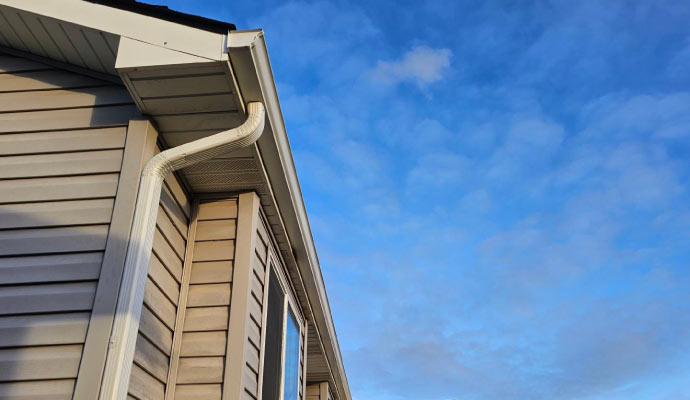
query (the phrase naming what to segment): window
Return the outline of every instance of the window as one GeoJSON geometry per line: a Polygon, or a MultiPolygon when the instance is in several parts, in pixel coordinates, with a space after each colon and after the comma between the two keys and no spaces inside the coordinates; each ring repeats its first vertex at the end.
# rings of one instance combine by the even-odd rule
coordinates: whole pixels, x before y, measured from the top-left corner
{"type": "Polygon", "coordinates": [[[264,354],[264,361],[262,397],[266,400],[280,400],[280,390],[282,355],[282,341],[284,300],[285,296],[274,272],[272,267],[270,273],[268,290],[266,332],[264,354]]]}
{"type": "Polygon", "coordinates": [[[299,348],[300,340],[299,327],[292,310],[288,305],[288,317],[286,323],[285,366],[285,378],[283,386],[284,400],[298,400],[299,367],[300,353],[299,348]]]}
{"type": "Polygon", "coordinates": [[[299,386],[300,344],[301,326],[293,308],[293,303],[287,295],[273,267],[271,267],[269,274],[265,341],[262,392],[262,399],[267,400],[298,400],[299,386]]]}

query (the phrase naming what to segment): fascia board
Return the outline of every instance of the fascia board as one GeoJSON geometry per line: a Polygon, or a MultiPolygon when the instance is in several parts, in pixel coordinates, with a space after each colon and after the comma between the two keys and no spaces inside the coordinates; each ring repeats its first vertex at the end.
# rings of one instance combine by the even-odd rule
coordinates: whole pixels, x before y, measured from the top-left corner
{"type": "Polygon", "coordinates": [[[115,67],[118,70],[124,70],[134,68],[159,67],[164,66],[174,68],[175,65],[183,66],[188,64],[205,63],[210,63],[209,59],[157,46],[144,42],[138,40],[134,40],[126,37],[121,37],[119,44],[115,67]]]}
{"type": "Polygon", "coordinates": [[[230,32],[228,40],[228,52],[240,85],[245,101],[263,101],[267,112],[267,126],[271,127],[272,137],[264,134],[257,143],[263,157],[286,229],[305,283],[305,288],[311,303],[319,333],[338,386],[334,389],[340,394],[339,399],[350,400],[351,396],[318,259],[292,156],[264,39],[260,30],[230,32]],[[252,65],[247,65],[249,57],[252,65]]]}
{"type": "Polygon", "coordinates": [[[202,30],[149,16],[93,3],[77,0],[0,0],[0,4],[20,10],[86,27],[148,43],[168,49],[213,60],[221,60],[226,50],[226,35],[202,30]]]}

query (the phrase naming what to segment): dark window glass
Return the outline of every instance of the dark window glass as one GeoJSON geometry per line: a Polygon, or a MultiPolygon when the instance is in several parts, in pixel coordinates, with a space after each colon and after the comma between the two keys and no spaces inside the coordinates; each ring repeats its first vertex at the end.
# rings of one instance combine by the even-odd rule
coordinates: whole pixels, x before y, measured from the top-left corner
{"type": "Polygon", "coordinates": [[[299,328],[292,310],[288,307],[288,317],[286,327],[286,332],[284,384],[284,400],[298,400],[299,361],[300,357],[299,346],[300,343],[299,328]]]}
{"type": "Polygon", "coordinates": [[[263,383],[262,390],[264,400],[279,400],[280,395],[280,391],[282,351],[283,328],[284,294],[278,281],[278,279],[272,268],[270,268],[270,273],[267,304],[268,308],[267,313],[264,358],[263,383]]]}

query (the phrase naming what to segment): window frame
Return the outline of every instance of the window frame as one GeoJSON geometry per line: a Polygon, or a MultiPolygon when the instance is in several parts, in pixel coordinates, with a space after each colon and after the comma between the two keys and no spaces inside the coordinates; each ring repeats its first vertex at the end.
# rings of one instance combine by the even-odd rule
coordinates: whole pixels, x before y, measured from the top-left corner
{"type": "MultiPolygon", "coordinates": [[[[264,287],[268,288],[270,284],[271,276],[270,272],[272,267],[278,282],[278,284],[284,295],[282,310],[283,321],[281,331],[281,363],[279,385],[279,400],[284,400],[286,351],[287,345],[287,319],[290,318],[287,311],[290,309],[295,317],[297,324],[299,339],[298,347],[299,351],[297,380],[298,394],[298,398],[300,395],[300,376],[299,369],[300,365],[306,365],[305,355],[303,349],[306,349],[306,322],[293,287],[286,273],[282,260],[275,254],[273,246],[269,245],[264,287]]],[[[265,348],[262,348],[261,363],[259,380],[258,384],[259,388],[263,388],[264,355],[265,348]]],[[[263,325],[265,328],[268,312],[268,307],[266,307],[263,317],[263,325]]],[[[264,301],[267,305],[268,290],[266,289],[266,293],[264,301]]],[[[266,334],[262,331],[262,342],[266,334]]]]}

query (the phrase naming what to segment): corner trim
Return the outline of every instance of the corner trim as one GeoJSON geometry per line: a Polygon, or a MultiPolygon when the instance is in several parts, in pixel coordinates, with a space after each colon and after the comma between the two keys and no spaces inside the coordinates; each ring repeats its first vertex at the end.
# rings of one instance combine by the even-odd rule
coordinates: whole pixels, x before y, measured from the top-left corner
{"type": "Polygon", "coordinates": [[[227,357],[225,367],[223,382],[225,382],[222,395],[222,400],[239,399],[244,390],[243,376],[245,361],[245,347],[247,342],[249,314],[248,304],[250,293],[250,280],[252,276],[252,267],[251,263],[256,241],[256,232],[259,221],[260,200],[254,192],[240,193],[238,200],[238,207],[235,254],[234,260],[230,309],[230,313],[228,321],[229,332],[227,342],[226,354],[232,353],[237,357],[227,357]]]}
{"type": "Polygon", "coordinates": [[[81,361],[74,392],[73,400],[91,400],[97,397],[100,389],[120,285],[134,212],[141,171],[146,161],[155,153],[157,132],[149,120],[131,120],[128,127],[122,164],[112,216],[102,264],[81,361]]]}

